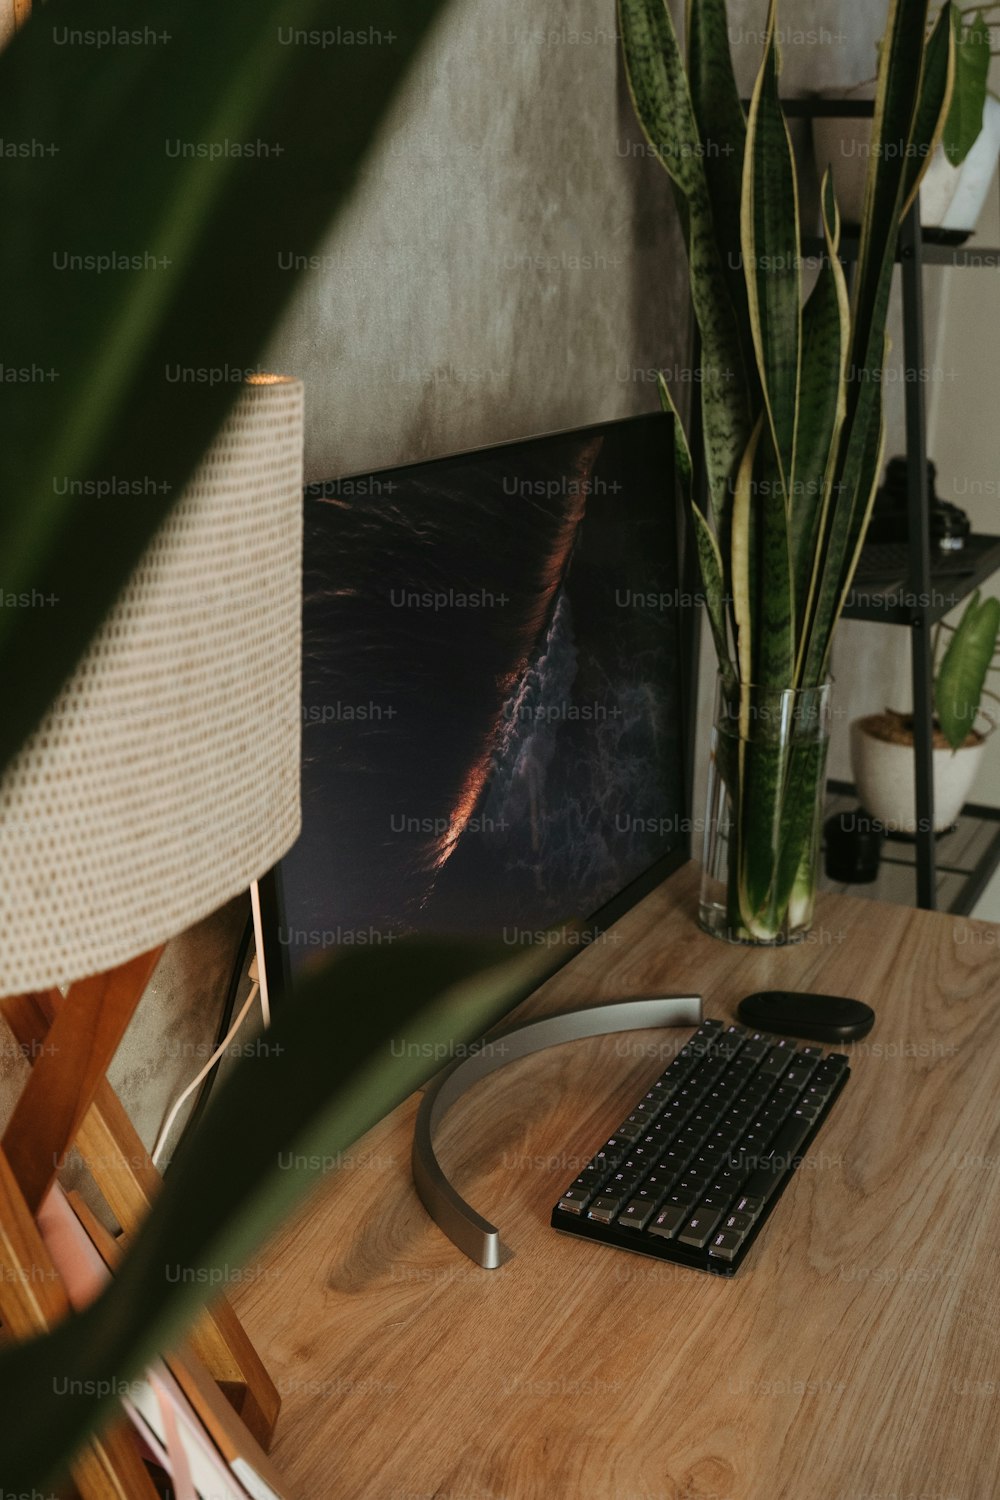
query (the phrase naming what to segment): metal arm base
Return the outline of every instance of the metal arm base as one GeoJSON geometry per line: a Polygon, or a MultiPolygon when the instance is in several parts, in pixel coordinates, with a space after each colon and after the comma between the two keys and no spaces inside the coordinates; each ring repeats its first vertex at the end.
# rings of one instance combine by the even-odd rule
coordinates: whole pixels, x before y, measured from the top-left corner
{"type": "Polygon", "coordinates": [[[461,1251],[485,1269],[496,1269],[501,1262],[500,1230],[479,1215],[456,1191],[438,1163],[434,1147],[434,1134],[442,1118],[471,1085],[510,1062],[563,1042],[613,1033],[665,1026],[697,1026],[703,1017],[701,996],[640,998],[571,1011],[513,1027],[497,1035],[471,1056],[454,1062],[428,1086],[420,1106],[414,1130],[411,1163],[415,1188],[430,1216],[461,1251]]]}

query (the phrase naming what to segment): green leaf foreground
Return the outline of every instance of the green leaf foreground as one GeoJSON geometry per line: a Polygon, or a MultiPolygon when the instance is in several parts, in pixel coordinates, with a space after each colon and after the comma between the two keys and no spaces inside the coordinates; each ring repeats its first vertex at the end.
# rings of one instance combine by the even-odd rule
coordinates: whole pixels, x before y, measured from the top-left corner
{"type": "MultiPolygon", "coordinates": [[[[838,259],[839,217],[829,179],[822,192],[825,251],[814,288],[803,309],[800,269],[801,230],[794,165],[778,89],[777,0],[769,3],[764,53],[746,122],[736,99],[722,0],[688,0],[688,66],[686,71],[665,0],[618,0],[629,87],[640,122],[675,184],[688,247],[692,294],[706,365],[729,359],[741,378],[726,391],[714,386],[707,367],[703,397],[704,459],[711,497],[714,538],[695,520],[696,541],[720,668],[740,674],[740,736],[750,735],[753,688],[806,690],[820,686],[829,670],[830,648],[865,534],[882,462],[884,435],[882,404],[888,310],[899,228],[945,126],[953,88],[955,42],[950,10],[942,14],[927,38],[929,0],[891,0],[882,47],[859,256],[850,300],[838,259]],[[733,232],[734,161],[743,163],[739,185],[742,286],[725,273],[733,232]],[[752,347],[739,371],[732,352],[748,328],[752,347]],[[717,602],[732,599],[732,645],[717,602]],[[720,165],[707,167],[706,139],[711,138],[720,165]]],[[[749,934],[773,937],[791,900],[802,906],[802,882],[816,817],[800,804],[816,799],[822,756],[769,745],[758,763],[743,742],[728,776],[737,835],[731,838],[730,913],[736,904],[749,934]]]]}
{"type": "Polygon", "coordinates": [[[98,1301],[38,1339],[0,1349],[0,1398],[5,1413],[2,1474],[7,1493],[17,1493],[56,1482],[83,1438],[117,1409],[116,1389],[140,1375],[148,1360],[174,1346],[199,1308],[232,1281],[323,1172],[323,1163],[335,1158],[453,1054],[454,1041],[476,1037],[551,967],[551,959],[539,951],[497,964],[497,950],[479,945],[410,940],[388,949],[346,954],[307,982],[279,1012],[253,1055],[244,1057],[218,1090],[198,1131],[178,1152],[148,1218],[98,1301]]]}
{"type": "Polygon", "coordinates": [[[57,28],[81,26],[80,8],[66,0],[49,0],[0,56],[0,138],[52,145],[46,157],[0,157],[0,194],[7,228],[0,238],[4,364],[55,373],[6,385],[0,411],[0,547],[5,590],[57,597],[58,607],[0,610],[0,672],[5,696],[0,725],[0,766],[5,764],[41,718],[202,456],[240,389],[233,373],[252,368],[300,278],[278,260],[282,253],[309,256],[345,198],[392,95],[440,7],[436,0],[281,0],[165,0],[137,11],[135,0],[89,0],[86,27],[133,29],[140,19],[170,39],[144,46],[94,48],[56,43],[57,28]],[[333,47],[281,43],[279,32],[338,26],[364,31],[373,25],[397,38],[382,45],[333,47]],[[103,274],[66,268],[68,255],[98,259],[112,254],[137,257],[137,268],[103,274]],[[281,155],[190,157],[184,148],[250,142],[281,155]],[[196,371],[194,379],[169,379],[166,371],[196,371]],[[105,493],[112,482],[136,487],[127,493],[105,493]]]}
{"type": "MultiPolygon", "coordinates": [[[[168,40],[144,47],[99,49],[56,45],[55,27],[81,24],[77,6],[51,0],[0,57],[0,136],[49,142],[54,152],[44,158],[0,157],[0,185],[9,226],[0,243],[4,284],[18,289],[4,306],[4,363],[55,372],[50,377],[6,385],[0,413],[0,544],[5,589],[57,595],[58,610],[0,611],[0,661],[6,706],[0,727],[0,765],[6,764],[47,708],[208,446],[294,289],[298,276],[278,261],[282,250],[306,259],[345,199],[386,107],[440,6],[437,0],[380,0],[377,16],[358,0],[247,0],[204,7],[193,0],[162,0],[148,19],[168,40]],[[366,29],[374,24],[397,39],[380,46],[329,48],[278,41],[279,29],[366,29]],[[140,268],[81,277],[55,264],[61,249],[95,267],[109,254],[135,256],[140,268]],[[231,142],[280,146],[282,156],[186,155],[182,146],[231,142]],[[167,368],[225,372],[217,379],[165,379],[167,368]],[[138,493],[101,493],[110,479],[138,482],[138,493]],[[86,500],[55,482],[64,476],[99,497],[86,500]]],[[[341,960],[329,977],[313,979],[268,1035],[271,1052],[242,1060],[185,1152],[116,1280],[95,1306],[42,1339],[2,1350],[0,1372],[5,1414],[2,1467],[6,1489],[26,1492],[60,1469],[110,1403],[63,1394],[64,1381],[91,1391],[129,1378],[176,1337],[222,1276],[231,1275],[305,1191],[314,1169],[277,1170],[282,1151],[308,1158],[333,1156],[421,1080],[427,1052],[476,1033],[515,998],[536,964],[531,959],[472,977],[490,956],[467,947],[425,945],[341,960]],[[386,1061],[386,1038],[405,1033],[419,1045],[417,1058],[386,1061]]],[[[86,24],[96,29],[135,26],[136,8],[122,0],[91,0],[86,24]]]]}
{"type": "Polygon", "coordinates": [[[981,133],[991,64],[991,30],[989,22],[981,10],[968,24],[956,5],[944,8],[951,11],[956,72],[954,93],[943,131],[944,150],[951,165],[958,168],[965,160],[981,133]]]}
{"type": "Polygon", "coordinates": [[[987,676],[997,644],[1000,627],[1000,602],[994,598],[981,599],[977,589],[969,602],[958,626],[951,638],[935,678],[935,707],[941,728],[953,750],[961,749],[975,727],[987,676]]]}

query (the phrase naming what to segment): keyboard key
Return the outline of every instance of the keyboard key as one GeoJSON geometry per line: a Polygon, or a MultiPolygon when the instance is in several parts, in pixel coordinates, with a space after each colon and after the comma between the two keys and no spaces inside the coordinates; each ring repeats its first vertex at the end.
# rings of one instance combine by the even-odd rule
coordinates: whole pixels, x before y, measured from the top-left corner
{"type": "Polygon", "coordinates": [[[745,1043],[740,1053],[740,1058],[746,1061],[758,1062],[768,1054],[771,1045],[770,1041],[762,1037],[755,1037],[745,1043]]]}
{"type": "Polygon", "coordinates": [[[622,1201],[620,1197],[608,1195],[600,1195],[595,1198],[588,1211],[587,1216],[595,1221],[606,1224],[610,1224],[620,1210],[622,1201]]]}
{"type": "Polygon", "coordinates": [[[750,1214],[743,1212],[733,1212],[725,1217],[723,1224],[723,1229],[744,1233],[751,1228],[755,1218],[750,1214]]]}
{"type": "Polygon", "coordinates": [[[759,1216],[765,1205],[763,1198],[750,1194],[744,1194],[738,1200],[735,1206],[735,1212],[746,1214],[754,1220],[759,1216]]]}
{"type": "Polygon", "coordinates": [[[696,1189],[676,1184],[667,1195],[667,1202],[685,1208],[685,1218],[690,1210],[699,1200],[699,1193],[696,1189]]]}
{"type": "Polygon", "coordinates": [[[699,1206],[684,1227],[678,1237],[679,1242],[699,1249],[705,1247],[722,1218],[721,1210],[706,1206],[699,1206]]]}
{"type": "Polygon", "coordinates": [[[590,1190],[574,1187],[570,1187],[564,1194],[558,1205],[562,1211],[580,1215],[583,1211],[593,1194],[590,1190]]]}
{"type": "Polygon", "coordinates": [[[649,1234],[658,1237],[669,1239],[673,1238],[685,1222],[687,1215],[687,1206],[675,1204],[668,1204],[658,1213],[649,1228],[649,1234]]]}
{"type": "Polygon", "coordinates": [[[745,1236],[730,1230],[726,1230],[717,1234],[709,1247],[709,1256],[726,1261],[732,1261],[743,1243],[745,1236]]]}
{"type": "Polygon", "coordinates": [[[656,1211],[655,1201],[636,1199],[631,1200],[619,1217],[618,1222],[621,1226],[640,1230],[644,1230],[656,1211]]]}
{"type": "Polygon", "coordinates": [[[659,1173],[652,1173],[644,1180],[634,1196],[635,1198],[657,1202],[664,1197],[671,1184],[671,1179],[667,1174],[659,1173]]]}
{"type": "Polygon", "coordinates": [[[616,1137],[612,1137],[594,1156],[593,1165],[600,1167],[605,1167],[609,1170],[618,1165],[620,1161],[624,1159],[628,1144],[616,1137]]]}

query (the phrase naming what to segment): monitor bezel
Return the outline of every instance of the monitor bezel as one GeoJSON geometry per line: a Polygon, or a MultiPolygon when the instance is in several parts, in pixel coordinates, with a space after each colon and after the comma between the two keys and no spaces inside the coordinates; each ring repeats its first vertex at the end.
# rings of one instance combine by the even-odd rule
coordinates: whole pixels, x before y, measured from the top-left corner
{"type": "MultiPolygon", "coordinates": [[[[700,617],[692,582],[696,575],[692,528],[681,502],[676,477],[673,420],[667,413],[655,410],[581,426],[553,430],[388,466],[379,470],[363,470],[303,485],[303,499],[315,499],[343,483],[433,466],[549,439],[582,437],[617,427],[650,421],[664,424],[670,461],[665,479],[667,504],[672,504],[680,560],[679,585],[683,601],[679,606],[682,736],[687,751],[682,758],[684,825],[680,847],[660,857],[581,923],[567,922],[562,929],[574,940],[551,945],[552,963],[545,968],[536,988],[579,954],[586,951],[601,935],[691,858],[692,800],[700,617]]],[[[291,965],[287,947],[280,942],[280,930],[286,924],[278,861],[258,882],[264,954],[260,955],[264,965],[272,1009],[287,1001],[292,991],[291,965]]]]}

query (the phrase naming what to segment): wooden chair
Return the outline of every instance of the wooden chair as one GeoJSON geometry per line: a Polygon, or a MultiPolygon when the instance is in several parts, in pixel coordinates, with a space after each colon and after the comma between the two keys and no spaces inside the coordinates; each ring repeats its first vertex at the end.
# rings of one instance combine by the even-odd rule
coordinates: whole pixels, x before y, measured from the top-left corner
{"type": "MultiPolygon", "coordinates": [[[[102,975],[73,984],[65,998],[58,989],[0,999],[0,1010],[33,1067],[0,1143],[0,1320],[13,1338],[27,1338],[54,1325],[69,1312],[69,1301],[37,1226],[36,1215],[68,1150],[75,1144],[126,1238],[138,1232],[161,1179],[105,1074],[163,950],[159,948],[102,975]]],[[[221,1295],[200,1318],[177,1362],[177,1375],[212,1434],[248,1453],[261,1469],[271,1470],[265,1457],[280,1407],[280,1396],[227,1299],[221,1295]]],[[[72,1466],[72,1477],[81,1500],[154,1500],[157,1493],[139,1456],[132,1431],[123,1421],[90,1442],[72,1466]]],[[[76,1198],[74,1206],[106,1261],[112,1262],[119,1249],[76,1198]]]]}

